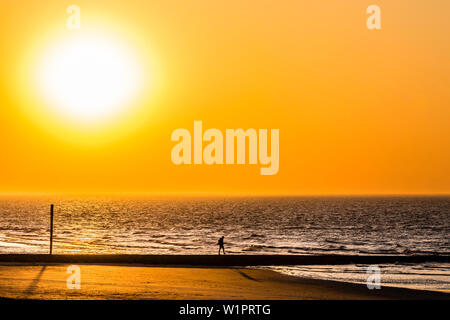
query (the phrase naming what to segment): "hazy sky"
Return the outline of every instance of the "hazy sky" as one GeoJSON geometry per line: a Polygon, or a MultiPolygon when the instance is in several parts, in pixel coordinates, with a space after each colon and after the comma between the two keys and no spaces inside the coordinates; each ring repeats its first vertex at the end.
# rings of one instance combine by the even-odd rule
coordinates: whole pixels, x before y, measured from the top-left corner
{"type": "Polygon", "coordinates": [[[100,191],[264,193],[297,194],[450,193],[450,2],[445,0],[413,1],[402,0],[390,1],[312,1],[237,1],[186,0],[172,1],[42,1],[1,1],[0,8],[0,192],[43,192],[52,191],[95,192],[100,191]],[[145,76],[142,92],[115,118],[86,125],[56,113],[37,92],[34,71],[39,65],[39,57],[50,47],[71,39],[76,32],[107,35],[133,52],[145,76]],[[259,165],[174,165],[171,160],[171,133],[178,128],[188,128],[192,133],[194,120],[202,120],[204,128],[255,128],[280,129],[280,168],[277,175],[260,176],[259,165]],[[81,31],[69,31],[66,27],[66,6],[75,3],[81,8],[81,31]],[[366,8],[372,4],[380,5],[382,29],[370,31],[366,27],[366,8]]]}

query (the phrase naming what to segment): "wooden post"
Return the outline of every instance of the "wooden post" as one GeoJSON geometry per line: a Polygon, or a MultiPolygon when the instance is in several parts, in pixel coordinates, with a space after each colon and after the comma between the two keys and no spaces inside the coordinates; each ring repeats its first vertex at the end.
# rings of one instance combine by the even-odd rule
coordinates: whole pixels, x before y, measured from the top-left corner
{"type": "Polygon", "coordinates": [[[50,255],[52,254],[52,250],[53,234],[53,220],[54,206],[55,205],[51,204],[50,211],[50,255]]]}

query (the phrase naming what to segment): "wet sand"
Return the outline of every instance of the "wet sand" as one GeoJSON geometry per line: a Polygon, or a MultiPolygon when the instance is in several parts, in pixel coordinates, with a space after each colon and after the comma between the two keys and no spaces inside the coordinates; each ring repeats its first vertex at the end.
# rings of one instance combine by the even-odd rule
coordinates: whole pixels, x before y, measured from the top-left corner
{"type": "Polygon", "coordinates": [[[273,271],[257,269],[241,268],[162,267],[131,265],[97,265],[79,264],[81,272],[81,289],[67,289],[67,279],[71,275],[67,273],[68,264],[31,264],[3,263],[0,267],[0,298],[25,299],[161,299],[215,300],[222,299],[266,300],[290,299],[450,299],[450,294],[437,292],[385,287],[378,290],[370,290],[364,285],[352,284],[332,281],[304,279],[280,274],[273,271]]]}

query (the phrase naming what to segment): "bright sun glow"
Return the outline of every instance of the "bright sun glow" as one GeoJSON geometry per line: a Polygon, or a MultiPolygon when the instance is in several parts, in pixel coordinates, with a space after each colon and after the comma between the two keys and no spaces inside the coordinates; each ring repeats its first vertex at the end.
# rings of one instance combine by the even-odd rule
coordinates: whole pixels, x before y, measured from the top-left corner
{"type": "Polygon", "coordinates": [[[116,115],[127,107],[137,95],[141,84],[141,73],[136,58],[122,45],[108,38],[84,36],[80,35],[69,39],[50,49],[44,57],[39,66],[38,75],[38,84],[41,92],[49,103],[59,112],[74,120],[86,122],[95,122],[102,121],[116,115]]]}

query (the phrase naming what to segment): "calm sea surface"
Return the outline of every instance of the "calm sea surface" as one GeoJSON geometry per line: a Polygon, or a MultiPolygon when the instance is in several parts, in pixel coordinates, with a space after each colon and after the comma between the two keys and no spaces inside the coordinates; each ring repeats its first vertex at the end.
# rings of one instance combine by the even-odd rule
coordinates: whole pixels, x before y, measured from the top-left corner
{"type": "MultiPolygon", "coordinates": [[[[150,254],[215,254],[218,249],[216,245],[218,238],[224,234],[227,253],[244,254],[393,254],[397,255],[450,254],[450,197],[333,197],[263,198],[175,198],[111,197],[5,197],[0,197],[0,253],[47,253],[49,234],[49,204],[55,203],[54,232],[54,253],[127,253],[150,254]]],[[[438,265],[438,273],[443,274],[440,283],[450,280],[448,265],[438,265]]],[[[325,274],[326,270],[297,268],[297,274],[325,274]]],[[[292,270],[284,269],[281,271],[292,273],[292,270]]]]}

